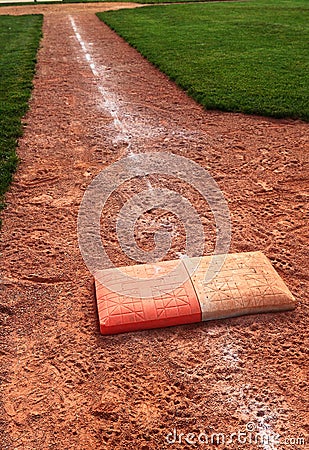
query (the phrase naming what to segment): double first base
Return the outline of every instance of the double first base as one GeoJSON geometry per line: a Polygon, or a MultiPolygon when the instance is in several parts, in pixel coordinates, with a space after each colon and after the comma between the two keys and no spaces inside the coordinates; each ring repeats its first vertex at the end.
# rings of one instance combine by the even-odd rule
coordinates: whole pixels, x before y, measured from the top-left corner
{"type": "Polygon", "coordinates": [[[211,257],[191,258],[181,260],[131,266],[105,270],[98,273],[95,278],[96,297],[100,327],[100,332],[105,335],[213,320],[249,314],[290,310],[295,308],[295,299],[283,281],[264,254],[260,252],[251,252],[226,255],[223,260],[221,255],[211,257]],[[216,268],[217,264],[218,270],[210,280],[206,279],[210,269],[216,268]],[[139,284],[142,278],[143,284],[139,284]]]}

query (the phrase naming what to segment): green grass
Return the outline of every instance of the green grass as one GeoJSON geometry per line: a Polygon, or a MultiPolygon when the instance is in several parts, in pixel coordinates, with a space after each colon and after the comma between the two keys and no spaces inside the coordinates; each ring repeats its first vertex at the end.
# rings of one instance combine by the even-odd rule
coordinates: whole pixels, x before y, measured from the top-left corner
{"type": "Polygon", "coordinates": [[[148,7],[131,10],[112,11],[98,14],[98,16],[173,80],[206,108],[276,117],[289,117],[308,121],[309,117],[308,93],[309,89],[309,57],[308,53],[309,31],[309,2],[305,0],[257,0],[249,2],[213,3],[148,7]]]}
{"type": "Polygon", "coordinates": [[[15,151],[18,139],[22,133],[21,119],[27,110],[28,101],[31,93],[36,58],[36,54],[41,36],[42,21],[43,16],[37,15],[16,17],[10,16],[0,16],[0,211],[3,206],[3,195],[6,191],[12,179],[12,176],[17,167],[18,159],[15,151]]]}

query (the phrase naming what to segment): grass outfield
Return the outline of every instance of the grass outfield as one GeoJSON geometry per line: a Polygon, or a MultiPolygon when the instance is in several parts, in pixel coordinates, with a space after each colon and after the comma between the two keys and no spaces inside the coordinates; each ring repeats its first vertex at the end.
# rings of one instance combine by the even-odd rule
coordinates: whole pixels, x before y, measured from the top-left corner
{"type": "Polygon", "coordinates": [[[20,137],[22,133],[21,119],[27,109],[27,103],[31,94],[32,84],[36,59],[36,54],[41,36],[41,32],[43,16],[39,15],[31,16],[29,15],[16,17],[10,16],[0,16],[0,210],[3,206],[3,195],[7,189],[10,183],[18,161],[15,151],[18,137],[20,137]]]}
{"type": "Polygon", "coordinates": [[[309,61],[308,52],[309,30],[309,2],[305,0],[255,0],[250,2],[212,3],[147,7],[131,10],[109,11],[97,15],[173,80],[206,108],[276,117],[298,118],[309,121],[309,61]]]}

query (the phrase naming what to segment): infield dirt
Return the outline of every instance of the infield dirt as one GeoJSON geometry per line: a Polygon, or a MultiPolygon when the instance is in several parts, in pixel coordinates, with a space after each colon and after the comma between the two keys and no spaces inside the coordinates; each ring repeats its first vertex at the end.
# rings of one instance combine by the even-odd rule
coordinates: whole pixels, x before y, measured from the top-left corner
{"type": "MultiPolygon", "coordinates": [[[[292,438],[308,436],[308,153],[308,124],[299,121],[281,120],[204,110],[99,20],[93,12],[124,7],[121,3],[106,4],[47,5],[0,8],[0,14],[44,13],[44,35],[39,53],[33,94],[18,152],[21,162],[7,199],[1,235],[2,262],[0,316],[2,330],[0,360],[2,449],[138,449],[193,448],[185,443],[168,444],[166,436],[176,428],[179,433],[231,433],[245,430],[247,422],[272,436],[276,433],[292,438]],[[208,170],[220,186],[229,206],[232,224],[231,252],[262,250],[267,255],[298,301],[297,310],[288,313],[257,315],[213,322],[106,337],[99,334],[92,278],[80,255],[77,237],[77,217],[83,193],[95,175],[122,157],[147,151],[168,151],[189,158],[208,170]]],[[[117,214],[126,200],[147,187],[172,187],[188,199],[202,218],[206,237],[205,254],[213,251],[215,228],[209,207],[194,189],[177,180],[177,171],[164,177],[151,176],[126,183],[110,198],[103,213],[102,239],[115,265],[133,264],[119,248],[115,227],[117,214]]],[[[172,214],[155,210],[144,215],[136,225],[136,239],[143,250],[154,248],[153,233],[162,226],[173,230],[173,246],[165,259],[175,259],[184,252],[184,227],[172,214]]],[[[227,447],[239,450],[239,443],[235,442],[227,447]]],[[[247,443],[243,448],[254,449],[256,445],[247,443]]],[[[264,444],[264,449],[283,448],[264,444]]]]}

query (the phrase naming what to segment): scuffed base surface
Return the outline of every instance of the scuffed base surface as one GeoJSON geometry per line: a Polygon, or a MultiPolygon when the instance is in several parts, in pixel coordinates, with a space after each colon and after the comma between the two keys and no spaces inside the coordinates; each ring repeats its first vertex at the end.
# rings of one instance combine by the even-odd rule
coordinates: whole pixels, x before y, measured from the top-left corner
{"type": "Polygon", "coordinates": [[[296,306],[295,301],[288,288],[262,252],[243,252],[235,254],[220,255],[161,262],[154,264],[144,264],[104,270],[95,274],[95,286],[100,332],[106,335],[200,322],[252,314],[293,310],[296,306]]]}

